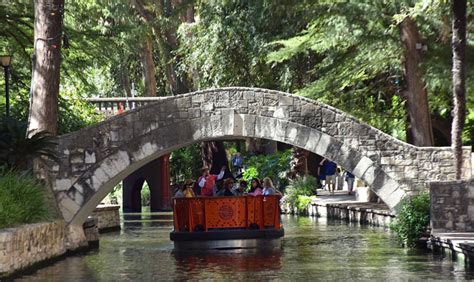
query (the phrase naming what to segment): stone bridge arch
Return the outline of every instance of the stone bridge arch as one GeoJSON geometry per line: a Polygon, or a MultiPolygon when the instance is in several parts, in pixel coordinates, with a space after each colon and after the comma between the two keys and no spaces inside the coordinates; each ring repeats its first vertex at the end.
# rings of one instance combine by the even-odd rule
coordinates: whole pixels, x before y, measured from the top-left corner
{"type": "MultiPolygon", "coordinates": [[[[58,151],[60,155],[60,164],[45,164],[39,169],[52,187],[63,217],[70,226],[79,226],[117,183],[134,171],[149,162],[178,148],[200,141],[245,137],[260,138],[283,142],[303,148],[332,160],[369,184],[374,191],[395,212],[401,200],[411,193],[424,189],[429,181],[454,179],[454,165],[451,148],[422,148],[413,146],[398,140],[374,128],[339,110],[318,102],[286,93],[264,89],[235,87],[205,90],[166,98],[142,107],[111,118],[99,124],[59,137],[58,151]]],[[[470,148],[465,148],[465,177],[471,177],[470,148]]]]}

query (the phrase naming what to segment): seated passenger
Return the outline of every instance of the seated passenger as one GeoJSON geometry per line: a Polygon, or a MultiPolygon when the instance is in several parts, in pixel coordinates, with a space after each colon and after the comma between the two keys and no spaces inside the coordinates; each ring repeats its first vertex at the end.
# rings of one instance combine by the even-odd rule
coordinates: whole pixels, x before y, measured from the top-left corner
{"type": "Polygon", "coordinates": [[[184,197],[188,198],[191,197],[195,197],[195,194],[193,190],[194,184],[195,182],[193,180],[189,179],[185,181],[184,188],[184,192],[183,190],[184,197]]]}
{"type": "Polygon", "coordinates": [[[217,194],[217,196],[232,196],[235,194],[231,191],[233,190],[233,186],[234,182],[232,178],[228,178],[224,180],[224,183],[222,189],[221,188],[217,194]]]}
{"type": "Polygon", "coordinates": [[[262,190],[263,192],[259,179],[257,178],[253,178],[251,181],[251,185],[250,190],[248,194],[254,196],[262,195],[262,190]]]}
{"type": "Polygon", "coordinates": [[[237,196],[243,196],[245,194],[245,190],[247,187],[247,181],[243,180],[242,179],[239,183],[239,186],[235,189],[233,191],[234,195],[237,196]]]}
{"type": "Polygon", "coordinates": [[[201,195],[204,196],[213,196],[216,183],[216,181],[222,179],[224,175],[225,170],[225,166],[224,165],[221,169],[220,173],[218,175],[214,175],[209,173],[209,168],[205,167],[200,171],[202,171],[202,175],[198,180],[198,185],[201,189],[201,195]]]}
{"type": "Polygon", "coordinates": [[[176,198],[183,198],[184,196],[184,186],[182,187],[178,187],[178,188],[175,193],[174,196],[176,198]]]}
{"type": "Polygon", "coordinates": [[[265,196],[270,195],[275,195],[277,194],[276,190],[273,185],[272,181],[269,177],[265,177],[263,180],[263,190],[262,194],[265,196]]]}

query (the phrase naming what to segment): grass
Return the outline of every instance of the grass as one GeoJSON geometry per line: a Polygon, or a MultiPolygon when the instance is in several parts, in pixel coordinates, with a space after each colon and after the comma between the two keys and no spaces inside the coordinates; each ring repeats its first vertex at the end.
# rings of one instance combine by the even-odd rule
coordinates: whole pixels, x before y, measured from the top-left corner
{"type": "Polygon", "coordinates": [[[18,173],[9,171],[0,175],[0,228],[12,227],[20,224],[31,223],[47,220],[51,218],[51,214],[48,208],[46,196],[46,188],[33,177],[28,175],[21,175],[18,173]]]}

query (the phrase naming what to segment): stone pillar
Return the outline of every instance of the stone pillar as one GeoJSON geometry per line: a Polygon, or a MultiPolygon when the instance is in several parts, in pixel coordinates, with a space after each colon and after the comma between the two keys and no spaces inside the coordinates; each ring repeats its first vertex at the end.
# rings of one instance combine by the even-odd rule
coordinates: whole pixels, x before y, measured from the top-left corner
{"type": "Polygon", "coordinates": [[[434,182],[429,183],[430,189],[430,222],[433,232],[439,232],[443,233],[448,232],[474,232],[474,179],[469,180],[434,182]]]}
{"type": "Polygon", "coordinates": [[[170,189],[169,162],[169,155],[165,155],[145,165],[131,174],[123,180],[123,212],[141,212],[141,190],[144,183],[146,181],[150,190],[150,207],[152,212],[156,211],[169,210],[171,205],[170,189]]]}

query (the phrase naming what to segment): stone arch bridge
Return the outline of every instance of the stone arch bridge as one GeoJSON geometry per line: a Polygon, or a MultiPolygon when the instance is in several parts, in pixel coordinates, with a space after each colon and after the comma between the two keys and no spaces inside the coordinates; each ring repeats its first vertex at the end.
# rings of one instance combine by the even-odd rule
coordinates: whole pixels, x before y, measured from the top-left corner
{"type": "MultiPolygon", "coordinates": [[[[60,137],[57,149],[61,158],[59,163],[43,163],[38,170],[52,187],[60,210],[66,222],[71,226],[80,226],[105,196],[124,178],[147,163],[178,148],[200,141],[247,137],[268,139],[283,142],[303,148],[332,160],[370,185],[373,190],[391,209],[396,210],[402,198],[427,186],[427,181],[447,180],[454,179],[454,163],[451,148],[433,147],[419,148],[400,141],[374,128],[339,110],[318,102],[282,92],[252,88],[219,88],[164,98],[113,117],[93,126],[60,137]]],[[[464,177],[471,177],[470,149],[465,148],[464,177]]]]}

